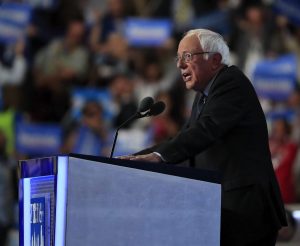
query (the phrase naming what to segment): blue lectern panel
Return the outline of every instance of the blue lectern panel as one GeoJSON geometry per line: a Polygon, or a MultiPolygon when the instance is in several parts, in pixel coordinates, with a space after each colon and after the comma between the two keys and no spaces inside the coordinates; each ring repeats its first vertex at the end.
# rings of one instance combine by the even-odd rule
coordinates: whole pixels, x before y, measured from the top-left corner
{"type": "Polygon", "coordinates": [[[49,246],[53,245],[54,241],[53,234],[54,236],[54,207],[55,203],[54,186],[55,179],[54,174],[50,176],[43,176],[39,177],[27,178],[23,179],[24,195],[24,203],[23,208],[24,220],[23,224],[24,228],[24,239],[21,244],[26,246],[29,245],[38,245],[49,246]]]}
{"type": "Polygon", "coordinates": [[[56,158],[58,158],[54,156],[52,157],[46,157],[19,161],[20,168],[21,174],[20,172],[21,178],[39,177],[42,176],[54,175],[55,174],[56,164],[56,158]]]}
{"type": "Polygon", "coordinates": [[[220,223],[221,189],[219,184],[212,183],[137,169],[107,164],[69,157],[68,178],[66,229],[66,245],[78,246],[87,245],[103,245],[158,246],[173,245],[171,246],[219,245],[220,235],[220,223]]]}
{"type": "Polygon", "coordinates": [[[56,156],[52,157],[48,157],[19,161],[21,179],[19,185],[19,206],[20,228],[20,245],[43,245],[45,246],[54,244],[54,230],[55,208],[55,182],[56,156]]]}

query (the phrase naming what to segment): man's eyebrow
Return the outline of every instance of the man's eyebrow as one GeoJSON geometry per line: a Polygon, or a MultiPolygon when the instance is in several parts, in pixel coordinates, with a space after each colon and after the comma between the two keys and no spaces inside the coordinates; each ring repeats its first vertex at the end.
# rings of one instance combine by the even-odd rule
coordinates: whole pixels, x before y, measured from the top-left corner
{"type": "MultiPolygon", "coordinates": [[[[184,52],[183,50],[181,54],[187,53],[191,53],[193,51],[184,50],[184,52]]],[[[178,51],[177,54],[180,54],[178,51]]]]}

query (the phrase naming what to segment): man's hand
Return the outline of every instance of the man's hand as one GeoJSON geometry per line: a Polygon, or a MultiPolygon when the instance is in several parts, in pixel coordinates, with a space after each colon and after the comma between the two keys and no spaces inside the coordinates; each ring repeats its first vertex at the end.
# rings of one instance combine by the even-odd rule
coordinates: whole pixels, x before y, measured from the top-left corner
{"type": "Polygon", "coordinates": [[[157,155],[153,153],[149,153],[151,154],[139,155],[135,156],[131,155],[127,156],[123,156],[117,157],[120,159],[126,160],[141,161],[153,162],[158,163],[162,162],[161,158],[157,155]]]}

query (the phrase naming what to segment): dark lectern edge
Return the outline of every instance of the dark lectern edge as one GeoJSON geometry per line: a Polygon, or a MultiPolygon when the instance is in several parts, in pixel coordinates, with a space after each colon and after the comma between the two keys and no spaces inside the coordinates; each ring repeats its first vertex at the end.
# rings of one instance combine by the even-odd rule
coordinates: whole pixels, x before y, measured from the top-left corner
{"type": "Polygon", "coordinates": [[[123,160],[114,158],[110,158],[99,156],[84,155],[82,154],[70,153],[68,157],[73,157],[81,159],[94,161],[99,162],[102,164],[109,164],[148,171],[171,175],[181,177],[204,181],[209,182],[220,184],[221,182],[221,177],[219,172],[208,170],[198,169],[194,168],[184,167],[168,164],[161,163],[159,164],[147,162],[133,161],[123,160]]]}

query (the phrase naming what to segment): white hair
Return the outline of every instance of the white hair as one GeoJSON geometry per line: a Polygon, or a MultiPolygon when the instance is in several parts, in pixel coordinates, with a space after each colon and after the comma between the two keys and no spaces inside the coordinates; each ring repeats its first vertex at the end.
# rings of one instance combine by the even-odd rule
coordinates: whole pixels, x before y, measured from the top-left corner
{"type": "MultiPolygon", "coordinates": [[[[221,35],[212,31],[205,29],[195,29],[188,31],[183,37],[187,37],[195,35],[198,37],[202,50],[208,52],[214,52],[219,53],[222,57],[221,63],[227,65],[231,64],[230,63],[230,59],[229,48],[221,35]]],[[[207,60],[208,56],[206,56],[207,60]]]]}

